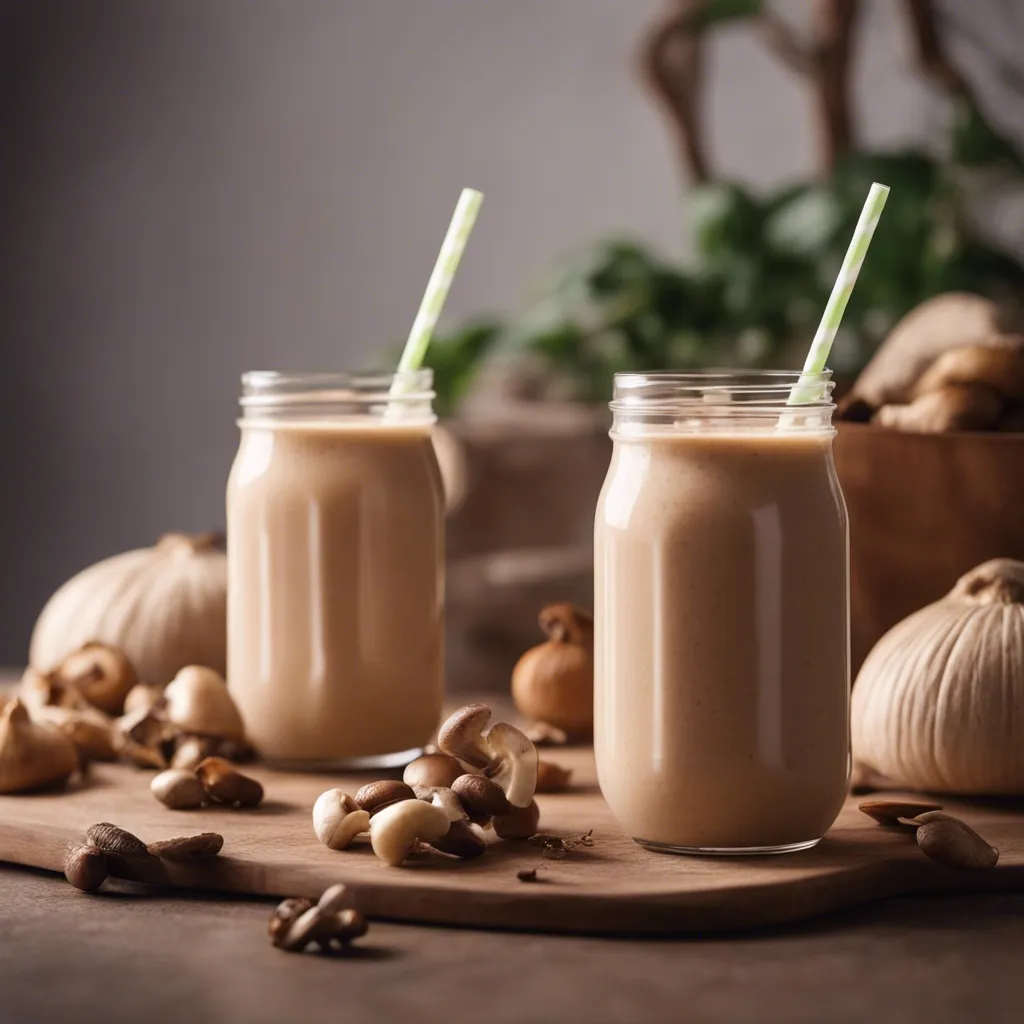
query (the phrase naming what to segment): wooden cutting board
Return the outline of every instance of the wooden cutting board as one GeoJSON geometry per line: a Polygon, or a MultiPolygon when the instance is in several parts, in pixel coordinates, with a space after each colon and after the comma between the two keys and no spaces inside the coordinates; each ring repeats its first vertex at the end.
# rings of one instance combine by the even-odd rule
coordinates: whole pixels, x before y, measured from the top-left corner
{"type": "Polygon", "coordinates": [[[251,770],[266,785],[266,804],[252,812],[211,808],[187,812],[166,810],[148,792],[151,775],[126,766],[96,766],[88,781],[56,794],[0,797],[0,859],[60,872],[65,847],[93,823],[107,819],[150,841],[212,830],[225,835],[224,855],[208,865],[169,865],[171,885],[233,893],[316,897],[329,885],[343,880],[353,888],[357,905],[371,917],[471,926],[623,935],[718,932],[792,921],[890,895],[925,892],[1024,889],[1024,816],[1019,805],[947,802],[945,808],[974,826],[1002,852],[997,868],[986,872],[956,872],[925,859],[908,832],[883,829],[857,810],[858,798],[851,798],[833,829],[817,848],[801,853],[759,858],[693,858],[654,853],[638,847],[619,829],[598,792],[590,749],[560,750],[552,758],[576,770],[572,792],[540,797],[542,830],[571,837],[593,829],[593,847],[577,849],[563,860],[542,859],[539,849],[524,842],[496,842],[484,857],[464,863],[437,856],[420,856],[398,870],[377,861],[364,838],[351,851],[333,852],[319,844],[312,833],[310,809],[318,793],[335,785],[352,792],[369,777],[289,775],[258,768],[251,770]],[[519,882],[517,870],[540,866],[538,883],[519,882]]]}

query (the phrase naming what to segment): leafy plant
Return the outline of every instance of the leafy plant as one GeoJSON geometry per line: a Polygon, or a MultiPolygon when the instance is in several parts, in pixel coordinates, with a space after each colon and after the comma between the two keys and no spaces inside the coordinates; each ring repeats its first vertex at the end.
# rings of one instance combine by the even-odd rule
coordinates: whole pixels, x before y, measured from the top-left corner
{"type": "MultiPolygon", "coordinates": [[[[821,175],[762,196],[733,181],[708,180],[705,158],[690,166],[697,180],[689,195],[695,255],[687,266],[673,265],[641,243],[619,239],[601,241],[575,254],[553,274],[546,289],[517,317],[473,323],[435,341],[427,358],[435,371],[440,409],[451,412],[468,386],[480,361],[498,348],[539,354],[582,400],[607,400],[614,371],[635,369],[797,365],[828,297],[871,182],[880,181],[892,186],[888,202],[850,300],[832,360],[834,369],[858,371],[892,324],[919,302],[943,291],[962,289],[1000,297],[1024,292],[1024,264],[971,232],[965,212],[964,171],[985,167],[1024,177],[1024,159],[1014,144],[995,129],[974,102],[967,84],[943,54],[927,21],[933,15],[926,1],[910,7],[923,45],[930,47],[928,68],[939,73],[953,100],[950,135],[942,157],[918,148],[866,153],[856,149],[840,110],[833,110],[828,123],[830,141],[821,175]]],[[[735,19],[761,19],[784,56],[813,76],[816,66],[762,0],[676,0],[677,6],[650,36],[644,59],[655,63],[666,59],[665,43],[674,35],[695,45],[702,33],[735,19]]],[[[694,124],[683,119],[676,127],[692,144],[682,150],[692,157],[694,124]]],[[[678,119],[688,107],[669,97],[665,102],[678,119]]],[[[693,89],[694,78],[683,75],[674,85],[693,89]]],[[[666,68],[661,66],[653,87],[664,88],[666,68]]]]}

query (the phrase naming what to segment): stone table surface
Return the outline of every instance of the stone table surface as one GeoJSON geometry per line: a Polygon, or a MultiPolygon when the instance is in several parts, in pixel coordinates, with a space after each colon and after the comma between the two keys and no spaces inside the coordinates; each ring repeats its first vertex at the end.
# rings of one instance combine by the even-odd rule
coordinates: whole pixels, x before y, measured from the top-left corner
{"type": "Polygon", "coordinates": [[[834,1022],[1019,1022],[1024,1020],[1024,894],[916,897],[888,900],[784,928],[726,937],[641,941],[478,931],[374,922],[355,952],[344,959],[287,954],[270,947],[265,926],[275,901],[158,893],[118,882],[94,897],[74,890],[60,876],[0,864],[0,1024],[164,1024],[280,1024],[324,1022],[534,1024],[779,1021],[788,1024],[834,1022]]]}
{"type": "Polygon", "coordinates": [[[1020,1022],[1024,986],[1024,896],[899,898],[779,930],[710,940],[646,941],[543,936],[374,923],[354,956],[338,959],[284,953],[271,947],[264,931],[273,901],[185,898],[122,888],[93,897],[74,890],[61,878],[27,869],[0,866],[0,1020],[7,1024],[56,1024],[63,1021],[139,1024],[192,1021],[204,1024],[308,1024],[348,1022],[537,1022],[741,1022],[745,1021],[814,1022],[1020,1022]]]}

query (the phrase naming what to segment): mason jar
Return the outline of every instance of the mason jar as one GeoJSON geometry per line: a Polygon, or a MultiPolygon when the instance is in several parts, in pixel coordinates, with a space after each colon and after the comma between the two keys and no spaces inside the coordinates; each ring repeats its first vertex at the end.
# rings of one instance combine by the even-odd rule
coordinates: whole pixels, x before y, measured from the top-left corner
{"type": "Polygon", "coordinates": [[[773,853],[805,849],[817,843],[835,820],[847,793],[849,762],[848,518],[832,460],[832,386],[828,373],[808,376],[785,372],[725,372],[704,374],[626,373],[615,377],[611,463],[597,507],[595,527],[595,748],[600,786],[612,811],[635,841],[657,849],[704,854],[773,853]],[[804,404],[788,404],[799,383],[804,404]]]}
{"type": "Polygon", "coordinates": [[[241,442],[227,486],[228,554],[228,684],[244,718],[248,736],[267,761],[278,766],[314,769],[378,767],[402,764],[417,756],[439,722],[443,689],[443,489],[432,442],[432,373],[420,371],[381,375],[248,373],[242,377],[241,442]]]}

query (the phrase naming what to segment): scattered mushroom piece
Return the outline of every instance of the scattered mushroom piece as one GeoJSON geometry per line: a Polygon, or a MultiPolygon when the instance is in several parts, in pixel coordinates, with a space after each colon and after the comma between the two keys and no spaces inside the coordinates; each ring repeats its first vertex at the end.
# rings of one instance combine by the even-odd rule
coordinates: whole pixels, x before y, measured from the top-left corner
{"type": "Polygon", "coordinates": [[[416,794],[411,786],[402,781],[396,780],[382,780],[366,784],[357,791],[354,797],[355,803],[372,816],[387,807],[402,800],[416,798],[416,794]]]}
{"type": "Polygon", "coordinates": [[[423,754],[409,764],[404,771],[403,780],[406,785],[413,788],[420,787],[449,787],[465,770],[455,757],[445,753],[423,754]]]}
{"type": "Polygon", "coordinates": [[[100,761],[113,761],[117,759],[119,746],[117,734],[110,719],[101,712],[89,706],[80,709],[57,706],[42,706],[33,711],[32,718],[40,724],[52,728],[66,736],[75,746],[84,759],[100,761]]]}
{"type": "Polygon", "coordinates": [[[492,759],[484,769],[484,773],[501,787],[512,805],[520,808],[529,806],[536,790],[538,767],[538,753],[532,742],[518,729],[508,723],[498,722],[487,732],[486,741],[493,754],[492,759]]]}
{"type": "Polygon", "coordinates": [[[196,809],[204,803],[206,795],[202,785],[193,772],[182,769],[169,769],[155,776],[150,785],[151,793],[168,808],[176,810],[196,809]]]}
{"type": "Polygon", "coordinates": [[[353,798],[339,789],[330,789],[321,794],[314,804],[312,814],[314,831],[319,841],[332,850],[340,850],[347,849],[357,835],[369,831],[370,825],[370,813],[359,806],[353,798]]]}
{"type": "Polygon", "coordinates": [[[182,733],[238,740],[244,739],[244,725],[240,714],[221,675],[210,668],[192,665],[181,669],[165,690],[167,705],[167,717],[182,733]]]}
{"type": "Polygon", "coordinates": [[[543,760],[539,760],[538,765],[536,792],[541,793],[551,793],[562,792],[569,788],[573,771],[555,763],[543,760]]]}
{"type": "Polygon", "coordinates": [[[405,800],[386,808],[371,819],[369,828],[372,848],[377,856],[390,866],[399,866],[415,845],[418,840],[429,844],[442,838],[448,831],[451,824],[447,813],[439,807],[421,800],[405,800]]]}
{"type": "Polygon", "coordinates": [[[65,783],[79,765],[79,754],[74,744],[63,734],[33,722],[21,700],[14,698],[0,707],[0,793],[17,793],[65,783]]]}
{"type": "Polygon", "coordinates": [[[284,900],[275,910],[270,920],[268,931],[273,945],[288,952],[300,952],[311,943],[316,943],[324,953],[337,953],[342,951],[355,939],[365,934],[369,927],[365,918],[357,909],[344,906],[348,900],[346,887],[339,883],[325,891],[317,904],[302,898],[284,900]]]}
{"type": "Polygon", "coordinates": [[[534,800],[527,807],[523,808],[514,807],[510,815],[494,818],[494,825],[495,832],[500,838],[509,840],[528,839],[537,833],[540,819],[540,809],[534,800]]]}
{"type": "Polygon", "coordinates": [[[163,860],[182,863],[193,863],[212,859],[218,855],[223,847],[224,839],[222,835],[210,832],[187,837],[178,837],[168,840],[151,843],[148,847],[149,853],[163,860]]]}
{"type": "Polygon", "coordinates": [[[63,865],[65,877],[70,884],[84,892],[96,892],[110,874],[106,856],[101,850],[89,844],[84,845],[74,844],[68,848],[63,865]]]}
{"type": "Polygon", "coordinates": [[[471,821],[477,824],[484,825],[489,823],[493,817],[509,815],[513,809],[502,789],[497,783],[483,775],[465,774],[453,782],[452,790],[459,798],[471,821]]]}
{"type": "Polygon", "coordinates": [[[120,714],[127,695],[138,681],[134,667],[123,651],[109,644],[93,641],[84,645],[67,656],[50,675],[57,684],[72,684],[89,703],[109,714],[120,714]]]}
{"type": "Polygon", "coordinates": [[[433,848],[461,859],[472,859],[481,855],[486,852],[488,844],[485,834],[480,827],[465,820],[458,820],[452,822],[448,831],[441,838],[431,841],[429,845],[433,848]]]}
{"type": "Polygon", "coordinates": [[[483,732],[491,718],[491,709],[484,704],[474,704],[462,707],[453,713],[442,725],[438,734],[438,745],[441,751],[476,768],[484,768],[490,763],[493,755],[483,737],[483,732]]]}
{"type": "Polygon", "coordinates": [[[256,780],[236,770],[231,762],[219,757],[208,757],[196,767],[195,772],[206,793],[216,802],[225,804],[238,808],[251,808],[256,806],[262,801],[264,794],[263,786],[256,780]]]}

